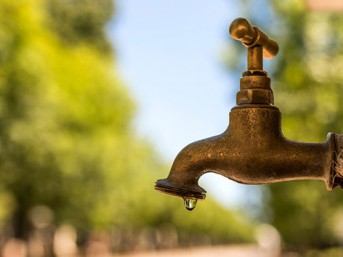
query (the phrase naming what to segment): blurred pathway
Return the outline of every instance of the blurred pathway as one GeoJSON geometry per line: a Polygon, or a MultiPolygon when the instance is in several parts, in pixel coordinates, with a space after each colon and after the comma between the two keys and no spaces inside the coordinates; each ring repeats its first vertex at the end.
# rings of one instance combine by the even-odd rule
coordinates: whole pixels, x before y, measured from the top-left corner
{"type": "Polygon", "coordinates": [[[226,246],[206,247],[192,248],[186,249],[170,250],[166,250],[154,252],[136,253],[121,255],[114,255],[114,257],[174,257],[194,257],[192,256],[201,257],[206,257],[210,256],[223,257],[231,256],[236,257],[279,257],[280,254],[270,250],[261,248],[256,245],[236,245],[232,246],[226,246]]]}

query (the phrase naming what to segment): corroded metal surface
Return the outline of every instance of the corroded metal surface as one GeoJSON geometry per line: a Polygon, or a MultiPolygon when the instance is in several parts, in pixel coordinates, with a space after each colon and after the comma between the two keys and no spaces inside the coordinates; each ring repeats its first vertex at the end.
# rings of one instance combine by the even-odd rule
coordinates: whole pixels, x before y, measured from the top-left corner
{"type": "Polygon", "coordinates": [[[343,186],[343,135],[329,133],[326,141],[322,143],[304,143],[291,141],[284,137],[281,130],[281,114],[278,108],[273,105],[273,93],[270,87],[270,80],[266,72],[262,70],[262,59],[261,50],[268,47],[268,56],[275,55],[278,49],[277,43],[271,40],[257,28],[252,26],[244,19],[240,19],[234,21],[230,28],[230,32],[233,37],[243,42],[246,47],[253,50],[249,51],[248,68],[240,82],[240,90],[237,94],[237,106],[231,110],[229,125],[226,131],[220,135],[195,142],[185,147],[177,156],[172,166],[169,176],[165,179],[157,180],[155,188],[159,191],[189,199],[205,199],[206,191],[198,186],[198,180],[204,173],[213,172],[243,184],[266,184],[285,181],[310,179],[325,181],[327,189],[331,190],[338,185],[343,186]]]}

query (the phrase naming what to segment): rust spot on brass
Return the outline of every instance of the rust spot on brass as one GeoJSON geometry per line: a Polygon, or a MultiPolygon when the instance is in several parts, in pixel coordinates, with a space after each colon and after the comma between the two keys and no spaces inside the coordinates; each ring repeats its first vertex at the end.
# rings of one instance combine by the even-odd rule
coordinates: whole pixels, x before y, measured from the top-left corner
{"type": "Polygon", "coordinates": [[[195,142],[187,146],[178,154],[166,179],[161,179],[156,182],[155,189],[162,192],[187,199],[187,207],[197,199],[205,199],[206,191],[198,185],[199,177],[208,172],[214,172],[237,182],[245,184],[266,184],[294,180],[323,180],[326,184],[326,189],[331,190],[337,186],[343,186],[343,135],[339,134],[329,133],[325,142],[319,143],[305,143],[288,140],[283,135],[281,129],[281,114],[278,108],[273,105],[273,94],[270,84],[270,80],[262,65],[263,57],[271,58],[278,53],[278,44],[259,29],[250,25],[248,21],[242,18],[238,18],[230,25],[230,33],[233,38],[242,42],[244,46],[248,48],[248,67],[240,81],[240,88],[236,100],[237,105],[230,111],[229,125],[225,132],[219,135],[195,142]]]}

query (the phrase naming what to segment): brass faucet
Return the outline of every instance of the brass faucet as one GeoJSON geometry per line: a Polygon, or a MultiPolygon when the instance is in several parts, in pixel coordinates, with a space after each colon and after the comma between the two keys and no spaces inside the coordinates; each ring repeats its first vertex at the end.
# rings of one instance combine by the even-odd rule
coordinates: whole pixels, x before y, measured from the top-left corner
{"type": "Polygon", "coordinates": [[[251,25],[246,19],[238,18],[232,22],[229,30],[231,37],[242,42],[248,49],[247,71],[243,72],[240,82],[240,89],[236,97],[236,106],[231,110],[229,125],[225,132],[219,135],[195,142],[187,146],[177,155],[168,177],[157,181],[155,186],[155,190],[184,198],[186,209],[193,210],[198,199],[205,199],[206,191],[198,185],[199,177],[208,172],[217,173],[237,182],[245,184],[266,184],[284,181],[297,180],[325,180],[327,190],[331,190],[337,186],[343,186],[343,135],[329,133],[325,142],[321,143],[305,143],[288,140],[283,135],[281,129],[281,114],[278,108],[273,105],[273,93],[270,86],[270,79],[263,69],[263,57],[272,59],[278,52],[278,44],[258,28],[251,25]]]}

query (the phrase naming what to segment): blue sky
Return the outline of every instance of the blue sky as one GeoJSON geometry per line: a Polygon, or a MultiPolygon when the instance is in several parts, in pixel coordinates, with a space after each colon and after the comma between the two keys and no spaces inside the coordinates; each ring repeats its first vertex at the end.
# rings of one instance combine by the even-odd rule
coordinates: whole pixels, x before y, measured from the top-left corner
{"type": "MultiPolygon", "coordinates": [[[[239,75],[234,78],[225,68],[223,62],[223,54],[230,39],[228,35],[228,28],[232,20],[243,15],[232,1],[224,0],[117,0],[117,13],[116,18],[109,28],[110,36],[117,51],[117,62],[120,75],[128,87],[138,106],[138,111],[135,124],[139,133],[150,140],[163,158],[171,164],[178,152],[185,146],[194,141],[222,133],[227,128],[229,111],[234,105],[235,94],[239,87],[239,75]]],[[[205,175],[200,184],[208,191],[208,195],[213,196],[225,205],[234,206],[241,202],[245,187],[217,175],[205,175]]]]}

